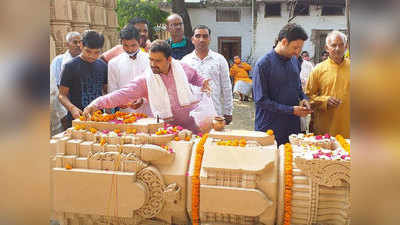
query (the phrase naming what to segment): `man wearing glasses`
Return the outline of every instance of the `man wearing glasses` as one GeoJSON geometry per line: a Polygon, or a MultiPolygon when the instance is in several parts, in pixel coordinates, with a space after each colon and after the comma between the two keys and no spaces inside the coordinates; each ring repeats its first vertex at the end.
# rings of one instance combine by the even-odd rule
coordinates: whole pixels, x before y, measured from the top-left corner
{"type": "Polygon", "coordinates": [[[183,20],[181,16],[177,14],[171,14],[167,19],[167,30],[170,34],[171,37],[167,40],[167,43],[171,46],[172,50],[172,57],[178,60],[182,59],[184,56],[190,53],[194,50],[194,46],[190,40],[184,36],[184,27],[183,20]]]}

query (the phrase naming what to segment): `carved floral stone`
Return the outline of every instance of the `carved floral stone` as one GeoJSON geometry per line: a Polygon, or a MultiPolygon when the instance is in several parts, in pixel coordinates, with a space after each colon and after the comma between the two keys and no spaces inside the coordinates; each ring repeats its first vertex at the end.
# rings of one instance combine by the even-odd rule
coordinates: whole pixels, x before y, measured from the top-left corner
{"type": "Polygon", "coordinates": [[[350,183],[350,179],[351,167],[349,161],[343,161],[321,160],[305,160],[307,159],[297,157],[295,160],[296,166],[302,170],[313,182],[320,185],[324,185],[329,187],[338,186],[343,186],[343,182],[350,183]]]}

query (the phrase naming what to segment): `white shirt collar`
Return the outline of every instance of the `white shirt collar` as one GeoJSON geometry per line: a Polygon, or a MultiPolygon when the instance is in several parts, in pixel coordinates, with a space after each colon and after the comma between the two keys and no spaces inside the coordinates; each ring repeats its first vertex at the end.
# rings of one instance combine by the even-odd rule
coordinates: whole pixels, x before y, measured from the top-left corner
{"type": "Polygon", "coordinates": [[[209,58],[215,59],[215,57],[213,56],[215,56],[214,52],[210,49],[209,50],[207,56],[202,60],[197,56],[196,51],[195,49],[192,53],[189,54],[192,54],[192,58],[200,61],[203,61],[209,58]]]}

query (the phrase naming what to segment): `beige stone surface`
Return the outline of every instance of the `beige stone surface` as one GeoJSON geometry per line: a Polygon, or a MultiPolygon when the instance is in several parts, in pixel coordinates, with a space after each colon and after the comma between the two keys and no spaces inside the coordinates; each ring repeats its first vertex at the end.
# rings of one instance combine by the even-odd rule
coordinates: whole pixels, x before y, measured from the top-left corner
{"type": "Polygon", "coordinates": [[[55,210],[61,212],[77,213],[101,215],[111,215],[109,211],[117,207],[119,217],[133,217],[133,210],[139,209],[145,202],[147,198],[147,193],[146,189],[142,184],[136,183],[134,178],[135,174],[126,172],[95,171],[84,169],[77,169],[67,170],[56,167],[53,171],[53,186],[55,194],[53,199],[55,210]],[[110,190],[110,185],[114,175],[118,180],[118,190],[117,194],[118,200],[118,204],[113,203],[109,204],[110,190]]]}
{"type": "Polygon", "coordinates": [[[207,139],[206,147],[207,149],[203,156],[203,162],[202,167],[207,170],[217,170],[221,169],[228,170],[232,170],[238,172],[258,173],[259,174],[270,164],[274,164],[275,160],[275,155],[276,149],[268,149],[255,148],[249,149],[245,147],[225,146],[218,146],[214,143],[207,139]]]}
{"type": "Polygon", "coordinates": [[[118,29],[118,21],[116,11],[115,13],[116,4],[115,0],[101,0],[97,1],[87,0],[50,0],[49,9],[50,7],[50,39],[53,43],[50,47],[50,52],[54,52],[51,59],[57,55],[65,52],[67,48],[65,37],[68,32],[75,31],[82,33],[86,30],[92,29],[104,34],[106,43],[103,49],[104,51],[118,44],[119,42],[118,29]]]}
{"type": "MultiPolygon", "coordinates": [[[[188,224],[191,217],[192,189],[192,179],[196,154],[196,142],[200,139],[188,141],[167,141],[168,151],[162,146],[155,145],[151,135],[147,133],[117,137],[102,134],[109,144],[102,145],[86,140],[93,139],[86,131],[83,136],[72,129],[51,141],[51,148],[55,156],[52,160],[53,169],[54,205],[62,224],[105,224],[111,219],[113,224],[146,224],[150,221],[162,224],[188,224]],[[118,179],[118,199],[125,199],[112,207],[117,207],[119,212],[118,217],[107,217],[108,205],[104,206],[108,199],[103,197],[110,194],[110,186],[113,181],[113,177],[118,179]],[[71,170],[63,169],[68,165],[72,166],[71,170]]],[[[284,203],[283,199],[284,181],[284,153],[282,148],[278,151],[275,140],[268,140],[271,145],[264,145],[269,137],[264,132],[226,130],[223,134],[212,134],[205,143],[202,165],[200,169],[200,219],[202,224],[225,225],[239,224],[266,225],[282,224],[284,203]],[[219,140],[231,140],[244,138],[248,141],[245,147],[216,145],[219,140]]],[[[349,163],[332,162],[313,160],[306,162],[295,155],[293,160],[292,217],[291,224],[331,224],[349,225],[351,220],[350,208],[349,163]]],[[[85,122],[90,126],[96,126],[95,122],[85,122]]],[[[112,130],[117,125],[107,124],[112,130]]],[[[149,131],[144,122],[142,128],[149,131]]],[[[81,120],[76,123],[85,124],[81,120]]],[[[95,140],[100,141],[100,135],[95,140]]]]}
{"type": "Polygon", "coordinates": [[[210,137],[214,138],[218,138],[222,140],[245,139],[248,141],[256,141],[261,145],[265,146],[274,145],[275,141],[275,137],[270,135],[268,135],[264,132],[255,131],[239,130],[234,130],[226,129],[222,131],[218,131],[212,130],[210,132],[210,137]]]}
{"type": "Polygon", "coordinates": [[[232,187],[222,187],[206,185],[201,185],[200,192],[200,207],[202,211],[207,212],[213,212],[231,214],[247,216],[259,216],[263,212],[269,207],[272,206],[272,202],[268,199],[264,193],[256,189],[252,189],[232,187]]]}

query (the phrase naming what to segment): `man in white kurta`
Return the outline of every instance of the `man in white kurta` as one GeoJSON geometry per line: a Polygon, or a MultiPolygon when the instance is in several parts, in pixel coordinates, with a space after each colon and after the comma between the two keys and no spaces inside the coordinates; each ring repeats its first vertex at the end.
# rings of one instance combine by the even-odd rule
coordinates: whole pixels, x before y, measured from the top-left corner
{"type": "Polygon", "coordinates": [[[229,72],[229,67],[225,58],[220,54],[209,49],[210,37],[210,29],[203,25],[199,25],[194,28],[194,34],[192,38],[192,42],[196,49],[191,53],[185,56],[182,60],[196,70],[198,74],[207,79],[210,79],[211,97],[217,114],[224,117],[227,124],[229,124],[232,120],[233,101],[232,94],[232,89],[229,72]]]}
{"type": "MultiPolygon", "coordinates": [[[[140,76],[145,75],[145,71],[150,68],[149,59],[148,54],[139,49],[138,39],[139,35],[138,31],[131,27],[127,27],[122,30],[120,35],[123,48],[124,48],[124,52],[116,57],[109,61],[108,68],[108,93],[115,91],[120,89],[126,85],[132,80],[140,76]]],[[[149,106],[145,99],[141,99],[137,101],[132,103],[140,107],[136,109],[128,106],[127,108],[121,108],[121,111],[129,112],[142,113],[146,114],[151,117],[151,111],[149,106]]]]}

